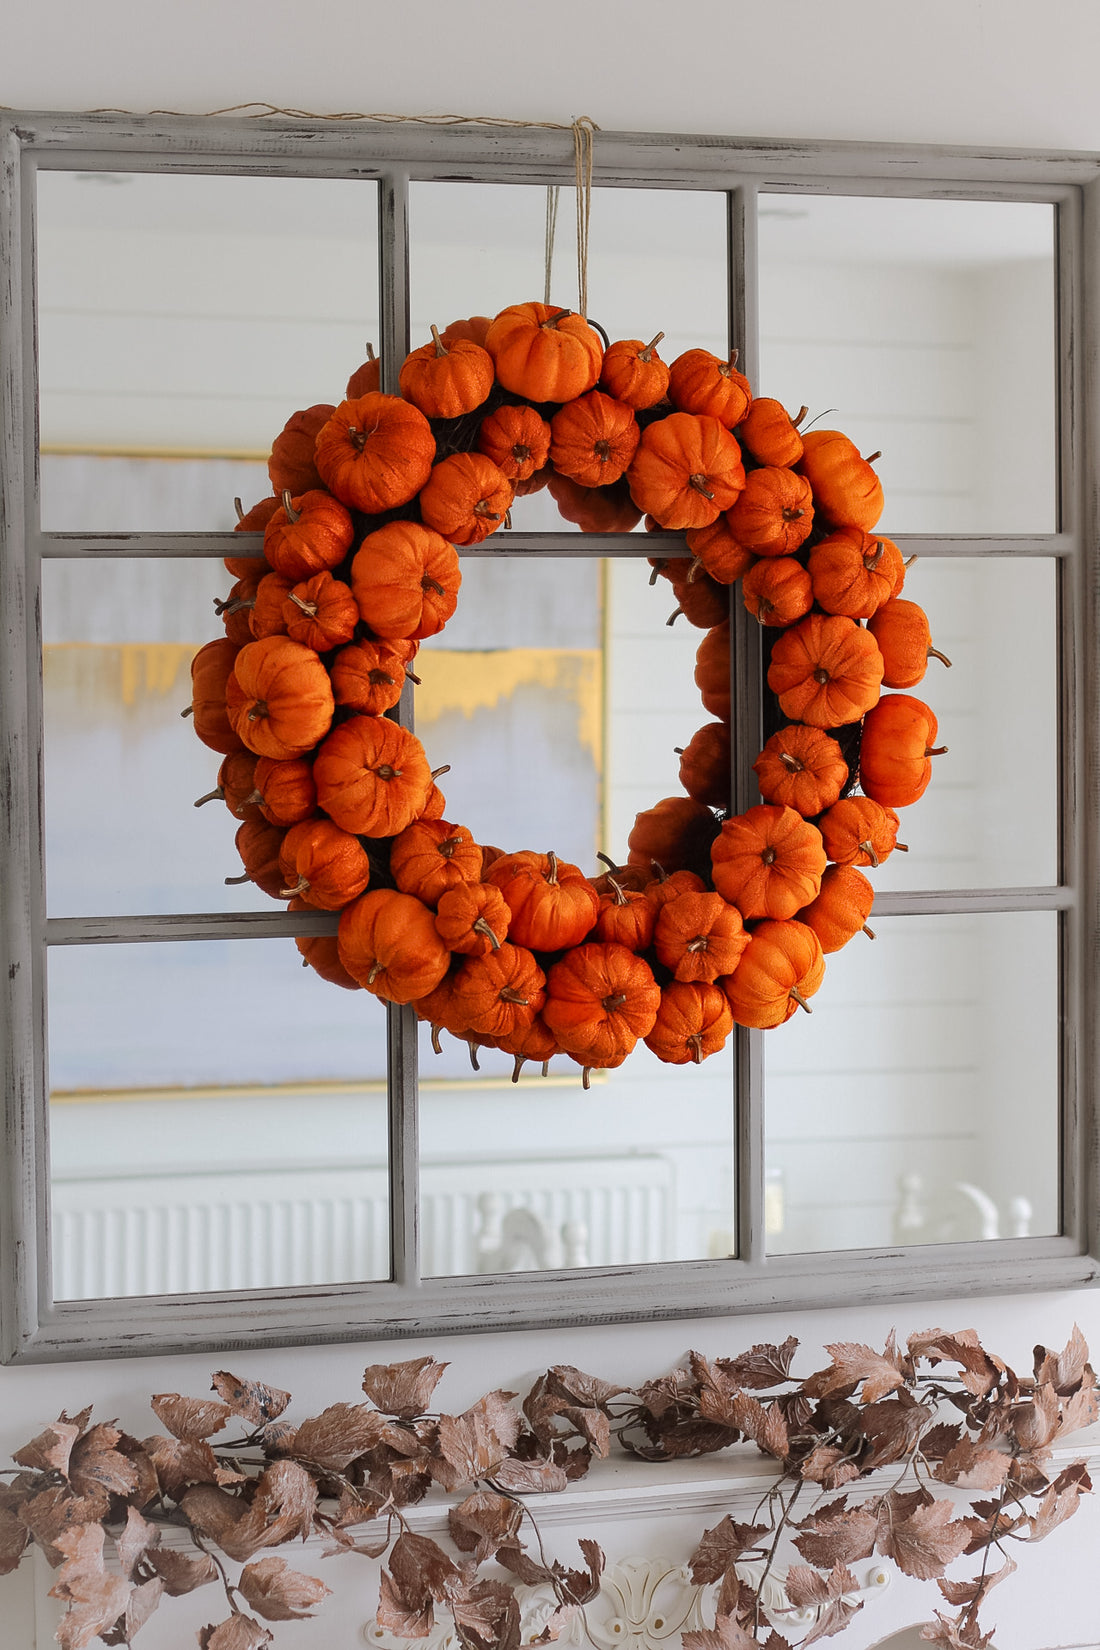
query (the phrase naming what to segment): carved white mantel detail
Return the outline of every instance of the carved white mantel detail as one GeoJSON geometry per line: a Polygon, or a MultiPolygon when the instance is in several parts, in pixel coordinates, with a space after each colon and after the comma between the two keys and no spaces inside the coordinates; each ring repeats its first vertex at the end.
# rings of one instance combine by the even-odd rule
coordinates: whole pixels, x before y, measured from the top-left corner
{"type": "MultiPolygon", "coordinates": [[[[565,1647],[595,1646],[595,1650],[668,1650],[679,1643],[682,1632],[713,1626],[716,1587],[694,1585],[687,1567],[666,1557],[623,1559],[604,1570],[599,1595],[565,1625],[556,1642],[565,1647]]],[[[774,1626],[805,1628],[813,1624],[819,1611],[813,1607],[794,1610],[784,1588],[785,1572],[774,1571],[764,1584],[762,1604],[774,1626]]],[[[524,1645],[534,1642],[558,1603],[549,1585],[516,1588],[521,1614],[521,1638],[524,1645]]],[[[845,1596],[853,1602],[870,1598],[889,1586],[890,1572],[883,1565],[868,1565],[856,1592],[845,1596]]],[[[427,1650],[460,1650],[460,1644],[449,1616],[442,1618],[420,1644],[427,1650]]],[[[362,1626],[362,1642],[379,1650],[408,1650],[408,1644],[371,1621],[362,1626]]],[[[737,1565],[738,1573],[757,1584],[765,1566],[762,1560],[737,1565]]]]}

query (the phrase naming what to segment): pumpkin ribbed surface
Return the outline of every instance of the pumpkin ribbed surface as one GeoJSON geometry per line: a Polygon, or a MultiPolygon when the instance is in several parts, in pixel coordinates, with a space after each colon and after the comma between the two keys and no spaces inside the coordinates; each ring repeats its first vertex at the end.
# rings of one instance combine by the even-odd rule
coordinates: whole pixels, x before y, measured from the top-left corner
{"type": "Polygon", "coordinates": [[[432,784],[428,761],[416,736],[391,721],[380,717],[356,716],[334,729],[322,743],[313,768],[319,806],[344,830],[370,837],[390,837],[405,829],[422,811],[432,784]]]}

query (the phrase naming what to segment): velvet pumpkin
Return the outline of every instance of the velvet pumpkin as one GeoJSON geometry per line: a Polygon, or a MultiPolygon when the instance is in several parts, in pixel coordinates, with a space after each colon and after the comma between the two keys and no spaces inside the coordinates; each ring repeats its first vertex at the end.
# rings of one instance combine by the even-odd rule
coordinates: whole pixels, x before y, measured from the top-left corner
{"type": "Polygon", "coordinates": [[[865,718],[860,751],[860,785],[866,795],[891,809],[911,805],[923,795],[932,774],[931,757],[946,753],[947,747],[935,745],[938,729],[936,716],[927,705],[909,695],[897,693],[885,696],[865,718]]]}
{"type": "Polygon", "coordinates": [[[294,582],[307,579],[317,572],[336,567],[344,558],[352,543],[353,529],[349,512],[341,502],[324,489],[315,489],[292,498],[289,492],[284,493],[281,508],[272,514],[265,529],[264,540],[265,557],[274,571],[294,582]]]}
{"type": "Polygon", "coordinates": [[[200,807],[211,801],[223,800],[231,814],[240,819],[261,817],[260,810],[253,798],[255,769],[259,759],[252,753],[242,749],[225,756],[219,768],[216,788],[195,801],[194,806],[200,807]]]}
{"type": "Polygon", "coordinates": [[[800,561],[793,557],[762,558],[754,564],[745,575],[742,584],[742,596],[746,610],[764,627],[787,628],[809,613],[813,604],[813,593],[810,575],[800,561]]]}
{"type": "Polygon", "coordinates": [[[672,797],[660,800],[651,808],[638,813],[628,837],[628,863],[648,866],[655,861],[667,871],[687,869],[699,864],[706,864],[711,843],[718,829],[718,823],[712,811],[702,803],[686,797],[672,797]]]}
{"type": "Polygon", "coordinates": [[[528,480],[548,462],[551,434],[550,424],[532,407],[524,405],[505,405],[483,418],[478,428],[477,449],[493,463],[512,484],[528,480]]]}
{"type": "Polygon", "coordinates": [[[609,875],[607,888],[600,892],[598,913],[589,937],[593,941],[621,944],[633,952],[645,951],[652,942],[657,913],[655,904],[641,891],[625,887],[622,881],[609,875]]]}
{"type": "Polygon", "coordinates": [[[449,344],[444,343],[437,329],[433,324],[431,342],[410,352],[399,371],[400,393],[430,419],[454,419],[473,411],[487,399],[493,386],[494,372],[492,359],[482,347],[470,340],[454,340],[449,344]]]}
{"type": "Polygon", "coordinates": [[[699,529],[713,523],[722,512],[732,507],[745,484],[745,474],[737,441],[717,418],[677,412],[646,426],[627,474],[631,495],[638,508],[653,515],[664,529],[699,529]]]}
{"type": "Polygon", "coordinates": [[[796,723],[782,729],[770,738],[753,764],[764,802],[791,807],[804,818],[811,818],[836,803],[848,779],[849,771],[839,744],[821,729],[796,723]]]}
{"type": "Polygon", "coordinates": [[[798,913],[798,920],[811,928],[818,937],[824,953],[829,954],[840,950],[857,933],[862,931],[872,939],[876,936],[866,925],[873,903],[874,891],[869,881],[853,866],[830,865],[825,871],[819,894],[812,903],[798,913]]]}
{"type": "Polygon", "coordinates": [[[345,391],[345,400],[354,401],[371,392],[378,392],[381,387],[381,365],[372,344],[368,342],[365,347],[365,360],[350,376],[345,391]]]}
{"type": "Polygon", "coordinates": [[[498,948],[507,936],[511,915],[501,890],[492,884],[475,881],[460,881],[439,895],[436,913],[436,928],[444,942],[452,952],[478,956],[498,948]]]}
{"type": "Polygon", "coordinates": [[[329,731],[335,709],[329,676],[315,652],[280,635],[252,642],[240,650],[227,684],[227,711],[234,730],[245,745],[259,755],[284,760],[304,755],[329,731]]]}
{"type": "Polygon", "coordinates": [[[759,1029],[769,1029],[782,1024],[800,1007],[810,1013],[808,1000],[819,988],[824,976],[824,958],[820,942],[812,929],[801,921],[763,921],[756,927],[734,974],[722,982],[735,1020],[741,1026],[759,1029]]]}
{"type": "MultiPolygon", "coordinates": [[[[360,983],[349,974],[339,959],[337,935],[303,935],[295,937],[295,944],[303,959],[303,966],[309,966],[325,981],[345,989],[356,990],[362,989],[360,983]]],[[[293,911],[308,910],[306,903],[298,897],[290,900],[288,910],[293,911]]]]}
{"type": "Polygon", "coordinates": [[[285,832],[262,819],[247,819],[242,824],[235,834],[235,846],[245,868],[243,876],[225,877],[225,884],[230,885],[250,881],[275,900],[282,897],[283,875],[280,862],[281,849],[285,832]]]}
{"type": "MultiPolygon", "coordinates": [[[[270,517],[281,505],[281,499],[275,495],[260,501],[245,513],[240,498],[233,500],[238,519],[233,529],[235,533],[262,534],[270,517]]],[[[264,569],[262,554],[248,556],[242,555],[224,558],[223,565],[234,578],[248,577],[257,569],[261,574],[264,569]]]]}
{"type": "Polygon", "coordinates": [[[698,1063],[724,1048],[734,1023],[732,1010],[725,992],[714,983],[674,981],[662,989],[661,1000],[653,1027],[644,1040],[647,1046],[662,1062],[674,1064],[698,1063]]]}
{"type": "Polygon", "coordinates": [[[926,672],[928,660],[934,657],[950,669],[951,661],[932,646],[928,619],[922,608],[914,602],[894,597],[883,603],[868,621],[868,629],[874,637],[884,661],[883,686],[894,689],[905,689],[919,684],[926,672]]]}
{"type": "Polygon", "coordinates": [[[857,619],[869,619],[883,604],[900,591],[905,577],[904,560],[893,541],[871,535],[853,528],[841,530],[819,542],[810,553],[808,567],[816,602],[827,612],[857,619]]]}
{"type": "Polygon", "coordinates": [[[552,966],[547,976],[547,999],[541,1016],[562,1049],[576,1057],[587,1069],[617,1064],[630,1052],[639,1038],[647,1035],[655,1023],[661,992],[646,961],[620,945],[591,943],[577,946],[552,966]]]}
{"type": "Polygon", "coordinates": [[[899,821],[897,813],[868,796],[851,796],[839,799],[817,821],[829,860],[841,865],[878,867],[894,850],[907,851],[906,846],[897,842],[899,821]]]}
{"type": "Polygon", "coordinates": [[[594,388],[600,376],[604,349],[598,336],[582,317],[566,309],[535,302],[511,305],[495,316],[486,332],[484,346],[494,360],[497,380],[506,389],[532,402],[568,402],[594,388]]]}
{"type": "Polygon", "coordinates": [[[288,636],[319,653],[326,652],[350,642],[361,617],[355,597],[347,584],[324,571],[294,586],[286,597],[283,612],[288,636]]]}
{"type": "Polygon", "coordinates": [[[228,686],[240,649],[225,636],[205,644],[191,661],[192,695],[190,712],[195,733],[204,744],[225,756],[243,749],[244,742],[234,726],[227,705],[228,686]]]}
{"type": "Polygon", "coordinates": [[[273,444],[268,464],[268,473],[275,493],[280,495],[285,491],[298,496],[323,485],[315,464],[315,446],[317,434],[336,410],[332,404],[318,404],[293,414],[273,444]]]}
{"type": "Polygon", "coordinates": [[[492,318],[487,316],[476,315],[471,317],[453,321],[442,331],[441,340],[447,349],[460,340],[469,341],[484,347],[486,337],[492,318]]]}
{"type": "Polygon", "coordinates": [[[707,712],[722,721],[729,722],[731,718],[731,676],[730,623],[728,619],[708,632],[697,649],[694,681],[699,690],[703,705],[707,712]]]}
{"type": "Polygon", "coordinates": [[[758,556],[785,556],[795,553],[808,537],[813,527],[814,515],[812,494],[809,482],[789,469],[767,466],[747,472],[744,488],[729,513],[730,528],[737,541],[758,556]]]}
{"type": "Polygon", "coordinates": [[[615,341],[604,353],[599,384],[607,393],[635,410],[647,409],[659,403],[666,395],[669,382],[669,368],[656,351],[656,346],[665,335],[661,331],[647,345],[636,339],[615,341]]]}
{"type": "Polygon", "coordinates": [[[483,878],[500,889],[511,914],[509,932],[511,940],[537,951],[549,952],[577,945],[590,931],[598,914],[599,898],[589,881],[577,867],[558,859],[553,853],[539,854],[525,851],[501,856],[486,871],[483,878]]]}
{"type": "Polygon", "coordinates": [[[350,572],[351,588],[361,616],[376,637],[386,640],[420,640],[440,632],[456,609],[462,579],[458,558],[453,546],[433,528],[416,522],[394,521],[366,535],[352,561],[350,572]]]}
{"type": "Polygon", "coordinates": [[[354,834],[377,838],[395,836],[421,814],[432,784],[430,769],[421,744],[412,733],[385,717],[355,716],[333,729],[321,744],[313,767],[319,806],[338,824],[354,834]]]}
{"type": "Polygon", "coordinates": [[[452,1000],[455,1018],[461,1021],[464,1029],[492,1038],[509,1036],[530,1026],[546,1002],[546,977],[530,949],[505,941],[481,956],[470,955],[464,959],[452,983],[452,1000]]]}
{"type": "Polygon", "coordinates": [[[803,438],[803,453],[797,468],[810,482],[817,509],[836,527],[853,527],[870,533],[880,518],[884,503],[882,485],[870,462],[863,459],[854,443],[840,432],[831,430],[811,430],[803,438]]]}
{"type": "Polygon", "coordinates": [[[641,432],[630,407],[595,389],[564,405],[551,419],[550,460],[555,470],[585,487],[598,487],[617,481],[626,471],[638,446],[641,432]]]}
{"type": "Polygon", "coordinates": [[[407,676],[406,662],[402,652],[397,646],[381,641],[361,641],[343,648],[331,663],[330,671],[335,703],[365,714],[381,714],[399,703],[407,676]]]}
{"type": "Polygon", "coordinates": [[[743,445],[760,464],[770,466],[791,466],[797,464],[803,453],[803,442],[797,427],[807,416],[808,408],[803,405],[793,420],[779,401],[764,397],[754,399],[739,428],[739,437],[743,445]]]}
{"type": "Polygon", "coordinates": [[[749,938],[739,911],[717,892],[685,892],[665,902],[659,911],[654,931],[654,949],[658,960],[671,971],[676,980],[687,982],[711,982],[734,971],[749,938]]]}
{"type": "Polygon", "coordinates": [[[731,731],[728,723],[712,722],[697,730],[687,745],[680,752],[679,780],[688,796],[713,808],[727,809],[731,802],[731,731]]]}
{"type": "Polygon", "coordinates": [[[267,637],[287,634],[287,623],[284,609],[286,600],[296,581],[280,573],[272,571],[265,574],[258,583],[249,617],[249,626],[252,639],[261,640],[267,637]]]}
{"type": "Polygon", "coordinates": [[[777,696],[784,715],[820,728],[830,728],[857,721],[879,701],[883,662],[872,636],[850,618],[812,612],[777,638],[767,673],[768,686],[777,696]]]}
{"type": "Polygon", "coordinates": [[[729,429],[741,422],[751,404],[751,387],[747,378],[736,370],[737,352],[726,361],[705,349],[693,349],[683,353],[671,364],[668,394],[673,405],[680,411],[714,417],[729,429]]]}
{"type": "Polygon", "coordinates": [[[419,410],[400,398],[373,392],[341,403],[316,437],[316,463],[325,485],[346,505],[368,514],[376,514],[407,503],[417,495],[428,479],[435,454],[435,441],[427,420],[419,410]]]}
{"type": "Polygon", "coordinates": [[[747,919],[791,917],[817,895],[827,859],[820,831],[801,817],[793,808],[761,803],[724,822],[712,848],[712,872],[715,889],[747,919]]]}
{"type": "Polygon", "coordinates": [[[263,817],[273,824],[286,829],[312,817],[316,812],[316,792],[311,763],[301,758],[279,760],[260,756],[254,763],[252,788],[247,800],[255,804],[263,817]]]}
{"type": "Polygon", "coordinates": [[[370,865],[368,857],[357,837],[343,830],[327,818],[306,819],[287,830],[280,848],[279,864],[286,886],[279,897],[303,899],[310,907],[325,910],[340,910],[365,890],[370,882],[370,865]]]}
{"type": "Polygon", "coordinates": [[[385,1000],[403,1004],[422,998],[440,984],[450,965],[450,953],[436,931],[432,912],[414,897],[389,888],[366,892],[343,910],[338,927],[338,952],[341,963],[362,986],[385,1000]]]}
{"type": "Polygon", "coordinates": [[[563,519],[576,525],[584,532],[596,533],[631,532],[641,518],[642,513],[633,502],[625,478],[618,482],[597,488],[589,488],[551,470],[548,474],[547,487],[563,519]]]}
{"type": "Polygon", "coordinates": [[[480,453],[459,452],[448,456],[435,465],[418,499],[423,522],[454,545],[467,546],[478,544],[501,526],[513,501],[515,489],[492,461],[480,453]]]}
{"type": "Polygon", "coordinates": [[[739,542],[732,530],[730,513],[725,512],[708,526],[688,530],[685,536],[688,547],[715,581],[725,585],[732,584],[752,567],[755,558],[752,552],[739,542]]]}
{"type": "Polygon", "coordinates": [[[434,909],[443,893],[465,882],[476,881],[480,878],[482,857],[480,848],[466,827],[452,824],[443,819],[428,820],[419,817],[394,838],[390,853],[390,872],[399,889],[412,894],[434,909]]]}

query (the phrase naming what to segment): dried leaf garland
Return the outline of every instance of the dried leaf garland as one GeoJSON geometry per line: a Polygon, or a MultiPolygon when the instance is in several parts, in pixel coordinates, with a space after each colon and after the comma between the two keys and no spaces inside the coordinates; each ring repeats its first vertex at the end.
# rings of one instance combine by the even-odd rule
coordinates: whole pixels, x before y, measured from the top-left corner
{"type": "Polygon", "coordinates": [[[457,1416],[428,1410],[446,1365],[427,1357],[365,1370],[365,1402],[337,1402],[296,1424],[283,1419],[291,1394],[223,1371],[214,1377],[215,1401],[158,1393],[151,1406],[169,1434],[138,1441],[85,1410],[47,1425],[17,1453],[10,1483],[0,1487],[0,1574],[14,1570],[33,1543],[58,1572],[51,1593],[67,1607],[56,1636],[62,1650],[129,1644],[165,1600],[221,1583],[227,1613],[199,1630],[199,1650],[260,1650],[275,1640],[272,1624],[313,1619],[330,1588],[270,1549],[320,1536],[325,1556],[350,1551],[381,1560],[378,1625],[401,1638],[423,1638],[443,1615],[467,1650],[519,1650],[521,1613],[515,1586],[549,1586],[557,1601],[541,1636],[552,1639],[600,1590],[605,1558],[597,1542],[582,1537],[578,1568],[548,1556],[524,1496],[562,1490],[613,1449],[655,1461],[750,1447],[771,1459],[774,1481],[748,1524],[727,1516],[703,1533],[688,1562],[693,1583],[717,1588],[715,1627],[684,1634],[686,1650],[792,1650],[792,1642],[762,1602],[770,1577],[782,1582],[791,1610],[814,1612],[800,1647],[840,1634],[862,1607],[851,1566],[876,1554],[918,1581],[934,1582],[953,1616],[937,1612],[924,1637],[948,1650],[979,1650],[991,1640],[978,1621],[986,1599],[1017,1567],[1005,1543],[1040,1541],[1070,1518],[1093,1485],[1083,1462],[1051,1472],[1051,1447],[1098,1416],[1096,1384],[1083,1337],[1075,1327],[1063,1351],[1035,1348],[1033,1375],[1022,1377],[982,1347],[976,1332],[926,1331],[878,1350],[858,1343],[831,1344],[828,1365],[804,1377],[792,1372],[798,1341],[757,1345],[733,1358],[690,1354],[688,1364],[631,1390],[562,1364],[545,1371],[516,1406],[514,1393],[494,1389],[457,1416]],[[411,1528],[405,1512],[435,1487],[453,1495],[446,1545],[411,1528]],[[194,1552],[162,1544],[166,1527],[188,1532],[194,1552]],[[957,1579],[944,1573],[964,1556],[975,1560],[975,1573],[957,1579]]]}

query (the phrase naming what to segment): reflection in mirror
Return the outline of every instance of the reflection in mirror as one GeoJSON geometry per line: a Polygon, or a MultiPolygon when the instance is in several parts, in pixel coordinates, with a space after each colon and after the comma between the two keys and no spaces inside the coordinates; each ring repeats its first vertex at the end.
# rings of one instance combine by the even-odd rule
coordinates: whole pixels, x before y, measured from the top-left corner
{"type": "Polygon", "coordinates": [[[1058,915],[1052,911],[938,916],[871,917],[875,943],[858,934],[827,972],[810,1016],[797,1015],[767,1049],[767,1154],[770,1200],[769,1249],[781,1253],[1048,1235],[1059,1231],[1058,996],[1058,915]]]}
{"type": "MultiPolygon", "coordinates": [[[[48,459],[82,452],[263,460],[292,410],[340,400],[350,372],[362,361],[365,339],[377,339],[377,186],[357,180],[110,172],[38,172],[38,271],[41,445],[48,459]]],[[[109,471],[107,489],[91,503],[95,522],[76,518],[55,464],[47,462],[42,473],[42,523],[45,530],[197,530],[231,525],[201,490],[180,503],[172,490],[116,497],[109,471]]],[[[225,478],[225,501],[239,491],[250,502],[234,476],[225,478]]]]}
{"type": "Polygon", "coordinates": [[[338,990],[304,966],[292,939],[52,947],[48,967],[50,1106],[54,1295],[59,1299],[302,1285],[383,1278],[389,1275],[385,1008],[364,990],[338,990]]]}
{"type": "Polygon", "coordinates": [[[1053,206],[1039,203],[840,197],[762,193],[759,206],[761,366],[760,391],[794,409],[805,403],[820,427],[842,428],[865,453],[883,449],[877,467],[887,495],[884,531],[944,533],[1044,533],[1056,530],[1055,278],[1053,206]]]}
{"type": "MultiPolygon", "coordinates": [[[[447,818],[470,826],[477,839],[506,849],[553,850],[594,877],[597,849],[622,863],[636,812],[679,790],[677,751],[707,719],[692,677],[701,632],[681,618],[670,628],[665,621],[675,598],[666,580],[650,588],[647,562],[527,557],[503,564],[466,559],[461,604],[444,637],[425,643],[417,659],[416,725],[433,761],[449,760],[447,818]]],[[[590,1093],[582,1092],[580,1066],[567,1056],[554,1057],[544,1078],[537,1063],[524,1066],[513,1088],[514,1057],[479,1048],[474,1071],[466,1043],[442,1032],[436,1054],[425,1027],[421,1042],[421,1124],[424,1269],[430,1275],[611,1265],[730,1254],[734,1228],[733,1052],[729,1045],[698,1068],[663,1064],[640,1045],[621,1069],[593,1073],[590,1093]]]]}
{"type": "MultiPolygon", "coordinates": [[[[663,331],[658,353],[668,363],[688,348],[705,348],[725,356],[728,350],[727,197],[710,191],[597,188],[593,190],[588,261],[588,314],[613,339],[639,338],[645,344],[663,331]]],[[[433,323],[442,331],[454,318],[493,316],[508,305],[542,299],[546,280],[547,190],[539,186],[416,182],[410,188],[410,281],[413,348],[428,340],[433,323]]],[[[577,526],[592,531],[629,531],[641,522],[624,488],[616,486],[613,512],[610,497],[578,498],[576,488],[555,479],[515,500],[512,525],[525,531],[553,531],[577,526]]],[[[571,189],[563,191],[553,239],[551,301],[564,307],[576,306],[576,238],[571,189]]]]}

